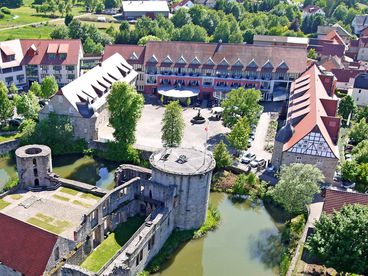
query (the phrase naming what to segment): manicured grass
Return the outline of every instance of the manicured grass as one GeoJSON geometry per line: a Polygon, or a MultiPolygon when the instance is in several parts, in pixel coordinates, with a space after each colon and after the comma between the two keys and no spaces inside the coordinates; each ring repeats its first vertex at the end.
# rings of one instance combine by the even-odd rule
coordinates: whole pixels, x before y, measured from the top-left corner
{"type": "Polygon", "coordinates": [[[69,225],[70,224],[68,221],[62,220],[58,220],[40,213],[39,213],[35,215],[37,216],[31,218],[27,220],[27,222],[33,225],[49,231],[53,233],[58,234],[62,233],[69,225]]]}
{"type": "Polygon", "coordinates": [[[15,133],[17,134],[5,135],[0,135],[0,143],[13,140],[20,137],[22,135],[19,133],[15,133]]]}
{"type": "Polygon", "coordinates": [[[59,200],[66,201],[67,202],[71,199],[66,197],[56,194],[54,195],[53,196],[53,197],[59,200]]]}
{"type": "Polygon", "coordinates": [[[60,192],[72,195],[74,196],[78,194],[80,192],[78,191],[70,188],[66,188],[64,187],[60,189],[60,192]]]}
{"type": "Polygon", "coordinates": [[[11,204],[2,199],[0,199],[0,210],[1,210],[8,206],[9,205],[11,204]]]}
{"type": "Polygon", "coordinates": [[[10,195],[10,197],[14,200],[18,200],[22,198],[23,196],[19,194],[13,194],[15,195],[10,195]]]}
{"type": "Polygon", "coordinates": [[[93,194],[85,193],[86,194],[82,194],[80,197],[84,199],[92,199],[97,201],[101,199],[102,198],[93,194]]]}
{"type": "Polygon", "coordinates": [[[81,265],[82,267],[87,269],[93,272],[98,272],[108,260],[114,256],[114,255],[129,239],[142,224],[144,221],[144,219],[139,217],[128,218],[127,222],[121,224],[116,228],[114,232],[109,235],[86,259],[81,265]]]}
{"type": "Polygon", "coordinates": [[[1,30],[0,28],[0,41],[15,39],[45,39],[50,38],[50,34],[55,27],[56,26],[48,25],[41,25],[43,26],[36,27],[28,26],[20,28],[7,30],[1,30]]]}
{"type": "Polygon", "coordinates": [[[73,200],[72,202],[73,204],[81,206],[87,208],[91,207],[92,205],[82,202],[78,200],[73,200]]]}

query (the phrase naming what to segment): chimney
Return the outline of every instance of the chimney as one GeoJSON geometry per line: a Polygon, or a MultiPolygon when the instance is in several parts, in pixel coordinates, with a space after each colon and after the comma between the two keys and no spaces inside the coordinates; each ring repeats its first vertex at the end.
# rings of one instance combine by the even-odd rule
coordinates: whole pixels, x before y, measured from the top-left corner
{"type": "Polygon", "coordinates": [[[324,87],[326,90],[329,96],[333,97],[335,93],[336,85],[336,80],[333,74],[327,74],[329,75],[323,74],[325,75],[320,75],[320,78],[324,87]]]}

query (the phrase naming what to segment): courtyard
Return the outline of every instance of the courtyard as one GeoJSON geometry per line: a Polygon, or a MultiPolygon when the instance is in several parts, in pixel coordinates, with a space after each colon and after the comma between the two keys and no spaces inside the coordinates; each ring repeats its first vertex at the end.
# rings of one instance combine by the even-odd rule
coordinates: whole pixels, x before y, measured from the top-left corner
{"type": "Polygon", "coordinates": [[[97,203],[100,199],[99,197],[68,188],[61,187],[53,191],[42,191],[38,192],[26,191],[20,191],[15,194],[8,195],[3,198],[1,204],[1,212],[22,221],[69,239],[74,239],[74,231],[79,225],[83,216],[88,210],[91,207],[97,203]]]}

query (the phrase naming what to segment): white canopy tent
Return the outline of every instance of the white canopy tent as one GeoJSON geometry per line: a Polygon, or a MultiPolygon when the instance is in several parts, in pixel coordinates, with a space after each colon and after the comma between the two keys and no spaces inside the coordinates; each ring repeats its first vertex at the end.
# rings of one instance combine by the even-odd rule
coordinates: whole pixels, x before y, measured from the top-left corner
{"type": "Polygon", "coordinates": [[[199,88],[185,87],[186,88],[180,87],[174,87],[170,86],[168,87],[159,87],[158,89],[158,93],[162,95],[167,97],[178,98],[185,98],[197,96],[200,94],[199,88]]]}

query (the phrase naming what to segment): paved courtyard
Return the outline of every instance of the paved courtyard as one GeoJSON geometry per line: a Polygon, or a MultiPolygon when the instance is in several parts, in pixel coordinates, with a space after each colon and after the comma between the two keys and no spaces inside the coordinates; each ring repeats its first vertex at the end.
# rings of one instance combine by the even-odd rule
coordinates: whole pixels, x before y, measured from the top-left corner
{"type": "MultiPolygon", "coordinates": [[[[202,108],[201,110],[201,114],[206,120],[206,124],[194,125],[189,121],[198,113],[198,109],[190,108],[185,108],[183,114],[186,127],[185,128],[183,141],[181,146],[183,147],[196,148],[202,150],[206,147],[206,137],[207,139],[208,147],[211,148],[222,139],[223,139],[230,130],[222,125],[222,121],[207,120],[212,116],[210,109],[202,108]],[[208,132],[206,133],[205,128],[208,127],[208,132]]],[[[162,148],[161,137],[161,122],[164,112],[164,107],[159,105],[145,104],[142,113],[142,115],[138,123],[136,133],[136,146],[140,148],[157,149],[162,148]]],[[[100,131],[99,136],[101,140],[113,140],[113,129],[107,125],[105,128],[100,131]]]]}
{"type": "Polygon", "coordinates": [[[87,210],[92,206],[98,202],[99,198],[74,190],[61,187],[53,191],[43,191],[37,192],[25,191],[21,191],[16,194],[7,195],[2,199],[10,205],[1,210],[1,212],[17,219],[34,225],[48,231],[70,239],[74,239],[74,230],[79,226],[84,214],[89,211],[87,210]]]}

